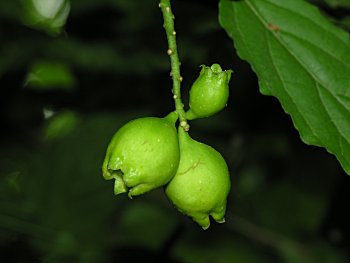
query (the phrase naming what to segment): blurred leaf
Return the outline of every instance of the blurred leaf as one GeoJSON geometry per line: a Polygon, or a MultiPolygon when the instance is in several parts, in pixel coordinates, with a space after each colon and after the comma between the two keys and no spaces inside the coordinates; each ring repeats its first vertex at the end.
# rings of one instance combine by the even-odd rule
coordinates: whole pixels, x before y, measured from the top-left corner
{"type": "Polygon", "coordinates": [[[25,85],[32,89],[41,91],[54,90],[65,90],[69,91],[73,89],[75,82],[74,76],[72,74],[69,69],[66,65],[48,61],[36,61],[31,67],[30,71],[27,76],[26,80],[25,85]]]}
{"type": "Polygon", "coordinates": [[[257,217],[261,225],[268,228],[296,239],[306,233],[315,233],[319,228],[324,218],[328,203],[325,196],[315,194],[309,191],[302,189],[297,189],[291,182],[283,181],[270,186],[264,191],[259,193],[260,198],[258,210],[256,208],[257,217]],[[289,219],[293,217],[293,221],[289,219]]]}
{"type": "Polygon", "coordinates": [[[316,8],[301,0],[276,1],[256,0],[237,1],[221,0],[220,5],[220,22],[234,42],[239,54],[244,59],[248,61],[258,76],[260,89],[263,94],[276,96],[280,101],[285,111],[290,114],[296,127],[305,143],[324,147],[330,152],[335,154],[346,172],[350,175],[350,88],[350,41],[349,34],[337,28],[324,18],[316,8]]]}
{"type": "MultiPolygon", "coordinates": [[[[14,155],[7,153],[7,160],[0,154],[0,163],[7,164],[6,170],[10,172],[19,170],[18,182],[20,189],[20,193],[13,191],[16,195],[6,196],[1,190],[0,209],[0,229],[8,229],[15,233],[28,236],[32,245],[50,261],[63,261],[68,258],[75,262],[86,257],[90,257],[95,260],[83,262],[101,262],[104,257],[104,249],[114,244],[116,232],[111,230],[122,214],[113,214],[120,206],[124,200],[120,198],[115,198],[112,188],[109,183],[103,180],[101,173],[101,165],[108,142],[115,131],[125,122],[135,116],[134,114],[117,115],[113,116],[101,115],[81,117],[74,129],[63,127],[76,121],[76,114],[68,111],[58,115],[52,125],[54,131],[64,130],[65,137],[58,131],[59,136],[54,136],[55,140],[48,141],[40,147],[27,152],[14,151],[14,155]]],[[[2,182],[0,180],[0,190],[4,189],[2,182]]]]}
{"type": "Polygon", "coordinates": [[[195,233],[187,232],[185,236],[177,243],[175,245],[172,251],[175,258],[181,262],[188,263],[207,263],[211,262],[220,263],[234,262],[241,263],[263,263],[271,262],[269,258],[265,257],[265,255],[250,243],[246,242],[243,240],[238,239],[227,233],[220,232],[220,230],[216,230],[216,234],[211,232],[211,234],[207,231],[203,233],[195,233]]]}
{"type": "MultiPolygon", "coordinates": [[[[111,43],[102,41],[94,43],[87,43],[82,41],[78,41],[74,39],[61,39],[50,42],[45,51],[48,56],[52,56],[60,60],[63,60],[74,66],[83,70],[96,71],[108,73],[111,72],[121,74],[153,74],[155,70],[164,69],[168,64],[167,57],[162,56],[157,52],[141,50],[135,50],[131,53],[116,49],[111,43]]],[[[114,46],[118,47],[117,42],[114,46]]]]}
{"type": "Polygon", "coordinates": [[[242,218],[237,217],[228,222],[228,227],[240,234],[266,247],[265,250],[269,249],[282,260],[277,262],[294,263],[296,262],[301,263],[313,263],[317,262],[324,263],[330,262],[343,263],[347,262],[345,255],[341,253],[338,249],[334,248],[326,243],[313,240],[306,242],[299,242],[298,239],[293,239],[252,223],[242,218]]]}
{"type": "Polygon", "coordinates": [[[18,181],[20,173],[21,172],[13,172],[11,173],[4,178],[7,180],[7,181],[9,185],[10,186],[14,189],[15,189],[16,192],[20,192],[19,179],[18,181]]]}
{"type": "Polygon", "coordinates": [[[281,243],[280,250],[279,252],[281,257],[285,263],[296,263],[294,262],[303,263],[315,263],[313,262],[322,263],[326,263],[330,262],[335,263],[346,263],[347,261],[345,257],[336,249],[325,243],[317,243],[317,242],[310,244],[304,244],[298,247],[291,243],[281,243]]]}
{"type": "Polygon", "coordinates": [[[325,2],[329,5],[334,8],[341,7],[343,7],[350,8],[350,0],[322,0],[325,2]]]}
{"type": "Polygon", "coordinates": [[[117,230],[118,234],[117,238],[119,243],[125,246],[138,246],[157,251],[162,247],[176,226],[176,219],[163,208],[154,204],[142,202],[141,200],[125,200],[127,206],[124,210],[119,222],[117,230]]]}
{"type": "Polygon", "coordinates": [[[61,32],[62,28],[65,24],[70,11],[70,2],[67,0],[22,0],[24,7],[25,12],[24,15],[24,22],[30,26],[43,30],[51,34],[55,35],[61,32]]]}
{"type": "Polygon", "coordinates": [[[49,140],[53,140],[62,138],[66,136],[72,132],[77,126],[79,123],[79,119],[78,114],[72,111],[64,111],[62,112],[56,113],[55,115],[47,120],[47,123],[44,130],[44,135],[45,139],[49,140]]]}
{"type": "Polygon", "coordinates": [[[21,198],[22,188],[22,177],[26,174],[27,166],[27,162],[31,155],[30,154],[24,145],[17,141],[7,145],[3,145],[0,149],[0,213],[10,211],[16,212],[22,208],[16,203],[21,198]]]}
{"type": "Polygon", "coordinates": [[[350,30],[350,16],[349,16],[347,17],[346,17],[340,21],[339,20],[340,25],[347,29],[348,30],[350,30]]]}
{"type": "Polygon", "coordinates": [[[262,168],[256,165],[251,165],[249,166],[248,166],[240,172],[239,179],[235,188],[237,192],[239,192],[241,196],[247,195],[247,196],[256,192],[263,187],[265,180],[262,168]]]}

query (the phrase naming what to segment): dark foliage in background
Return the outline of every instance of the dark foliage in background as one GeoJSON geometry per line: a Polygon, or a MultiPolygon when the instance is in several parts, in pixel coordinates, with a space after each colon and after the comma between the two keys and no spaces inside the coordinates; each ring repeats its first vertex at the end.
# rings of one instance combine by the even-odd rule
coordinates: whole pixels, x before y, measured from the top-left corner
{"type": "MultiPolygon", "coordinates": [[[[63,31],[58,34],[31,25],[24,18],[23,2],[0,0],[0,6],[0,195],[0,258],[10,262],[115,262],[141,260],[169,262],[349,262],[350,236],[348,208],[350,180],[335,159],[322,149],[303,144],[288,115],[284,113],[277,100],[260,94],[256,78],[248,64],[239,60],[225,32],[219,27],[217,1],[173,1],[183,82],[183,95],[186,103],[188,89],[199,73],[199,65],[218,62],[226,69],[233,69],[228,107],[211,119],[192,121],[192,135],[196,140],[203,141],[219,150],[227,161],[231,171],[232,189],[228,202],[226,224],[212,224],[209,230],[203,231],[193,222],[177,212],[166,199],[161,188],[131,200],[124,196],[113,196],[113,184],[102,179],[100,168],[106,147],[113,133],[128,120],[142,116],[163,116],[173,109],[166,39],[157,0],[71,0],[71,9],[63,31]],[[45,78],[40,80],[43,68],[45,78]]],[[[314,1],[333,22],[349,30],[345,19],[350,17],[348,8],[321,1],[314,1]]]]}

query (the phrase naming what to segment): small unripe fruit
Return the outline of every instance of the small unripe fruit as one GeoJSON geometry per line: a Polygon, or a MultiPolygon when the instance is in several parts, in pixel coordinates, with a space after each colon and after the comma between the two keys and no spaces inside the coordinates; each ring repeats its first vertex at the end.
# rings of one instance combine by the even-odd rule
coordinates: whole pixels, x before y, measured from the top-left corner
{"type": "Polygon", "coordinates": [[[180,162],[176,174],[166,187],[165,191],[168,198],[180,212],[190,217],[204,229],[207,229],[210,225],[209,214],[218,222],[221,223],[225,222],[226,201],[230,188],[230,179],[227,165],[224,159],[216,150],[209,146],[194,140],[181,128],[179,128],[180,162]]]}
{"type": "Polygon", "coordinates": [[[218,112],[223,109],[226,105],[228,100],[229,94],[229,88],[228,84],[231,76],[232,71],[230,70],[223,71],[219,64],[213,64],[211,67],[203,66],[199,76],[193,84],[190,90],[190,108],[186,115],[187,119],[191,120],[194,119],[208,117],[218,112]]]}
{"type": "Polygon", "coordinates": [[[164,118],[149,117],[141,118],[129,122],[119,129],[113,137],[108,147],[102,168],[104,178],[108,180],[115,178],[114,193],[117,194],[128,192],[129,197],[139,195],[166,184],[175,175],[179,161],[179,148],[177,132],[174,124],[177,119],[177,113],[172,113],[164,118]]]}

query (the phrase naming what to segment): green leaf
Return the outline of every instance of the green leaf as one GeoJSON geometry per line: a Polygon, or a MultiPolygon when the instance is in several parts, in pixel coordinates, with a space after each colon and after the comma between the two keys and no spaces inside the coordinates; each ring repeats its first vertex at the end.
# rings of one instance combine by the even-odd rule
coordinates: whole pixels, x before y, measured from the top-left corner
{"type": "Polygon", "coordinates": [[[57,90],[63,90],[70,91],[74,89],[75,79],[69,68],[66,65],[54,62],[48,61],[36,61],[31,67],[30,71],[27,76],[25,83],[25,86],[28,86],[28,88],[40,91],[57,90]]]}
{"type": "Polygon", "coordinates": [[[76,128],[79,123],[79,117],[77,113],[73,111],[71,111],[65,110],[67,111],[60,112],[56,114],[52,117],[48,119],[46,125],[44,129],[44,138],[49,141],[62,138],[68,135],[76,128]]]}
{"type": "Polygon", "coordinates": [[[23,6],[23,19],[25,23],[29,26],[45,31],[50,34],[55,35],[59,34],[65,24],[69,14],[70,10],[70,2],[66,0],[22,0],[23,6]]]}
{"type": "Polygon", "coordinates": [[[304,143],[324,147],[331,153],[335,154],[346,172],[350,175],[350,43],[349,34],[333,25],[324,17],[320,13],[318,9],[302,0],[252,0],[238,1],[220,0],[220,23],[234,41],[238,53],[241,58],[248,61],[259,78],[260,91],[264,94],[277,97],[285,111],[291,115],[294,124],[304,143]]]}

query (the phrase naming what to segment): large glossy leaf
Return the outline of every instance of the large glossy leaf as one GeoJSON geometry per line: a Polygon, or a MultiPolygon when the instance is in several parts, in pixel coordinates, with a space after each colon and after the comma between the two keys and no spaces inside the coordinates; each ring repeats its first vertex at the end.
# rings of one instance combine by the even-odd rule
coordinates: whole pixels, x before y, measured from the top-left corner
{"type": "Polygon", "coordinates": [[[248,61],[259,78],[260,91],[264,94],[277,97],[285,111],[291,115],[294,124],[304,142],[308,144],[324,147],[331,153],[335,154],[346,172],[350,175],[350,41],[349,34],[333,25],[322,15],[317,8],[302,0],[244,0],[240,1],[220,0],[220,22],[222,26],[233,40],[238,53],[241,58],[248,61]]]}

